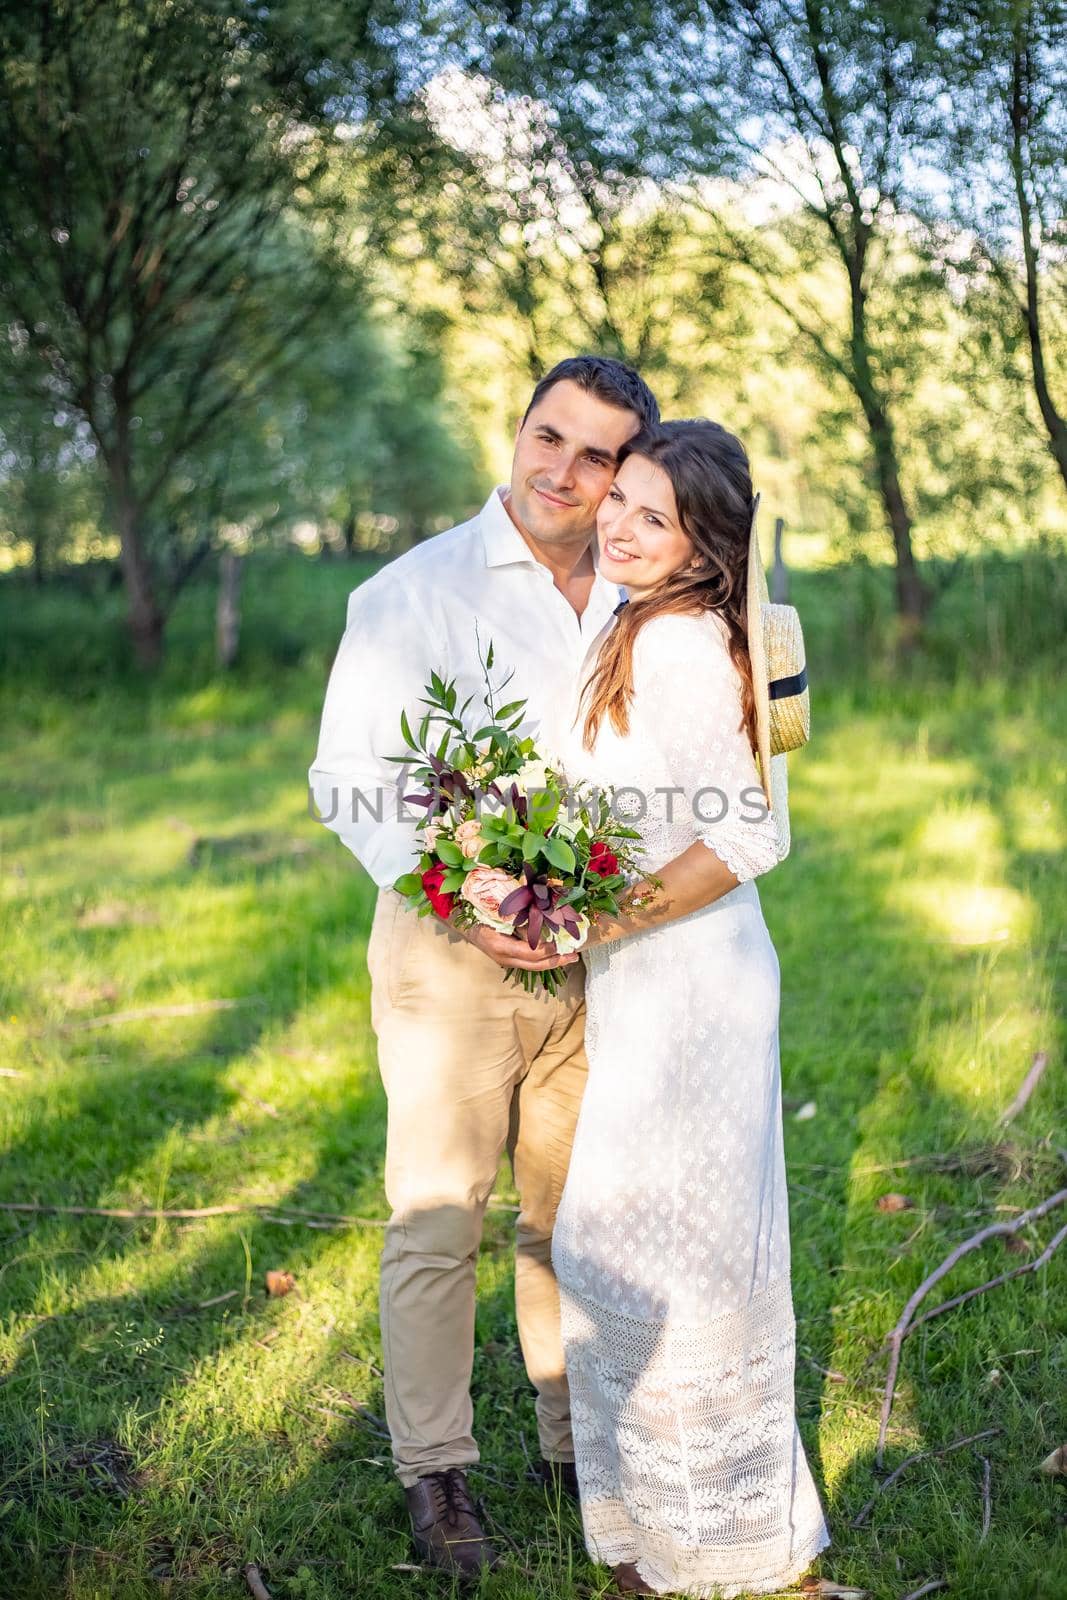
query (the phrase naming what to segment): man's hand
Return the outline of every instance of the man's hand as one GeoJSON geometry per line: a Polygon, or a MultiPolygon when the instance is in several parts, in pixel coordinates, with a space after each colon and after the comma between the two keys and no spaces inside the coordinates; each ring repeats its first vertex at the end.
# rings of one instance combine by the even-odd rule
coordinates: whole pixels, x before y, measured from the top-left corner
{"type": "Polygon", "coordinates": [[[563,955],[543,945],[532,951],[526,940],[501,933],[482,924],[461,931],[465,938],[502,968],[518,968],[537,971],[568,966],[580,959],[577,953],[563,955]]]}

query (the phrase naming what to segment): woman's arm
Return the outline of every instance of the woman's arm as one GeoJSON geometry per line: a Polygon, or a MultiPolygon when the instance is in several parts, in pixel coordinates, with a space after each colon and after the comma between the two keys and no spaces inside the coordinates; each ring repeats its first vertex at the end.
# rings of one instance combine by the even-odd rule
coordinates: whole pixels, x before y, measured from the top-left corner
{"type": "Polygon", "coordinates": [[[741,881],[725,862],[702,842],[697,841],[669,862],[657,874],[663,887],[657,888],[645,882],[638,882],[621,903],[619,919],[602,915],[590,931],[585,948],[599,945],[652,929],[703,908],[738,886],[741,881]]]}
{"type": "Polygon", "coordinates": [[[772,868],[781,859],[776,822],[767,809],[754,758],[742,723],[741,680],[729,653],[724,625],[714,615],[657,617],[642,630],[635,644],[633,717],[640,720],[661,748],[681,805],[690,807],[696,822],[698,839],[659,870],[660,888],[639,882],[624,900],[619,918],[601,918],[590,933],[588,945],[598,945],[654,928],[704,908],[745,881],[772,868]],[[719,820],[708,818],[712,808],[719,820]]]}

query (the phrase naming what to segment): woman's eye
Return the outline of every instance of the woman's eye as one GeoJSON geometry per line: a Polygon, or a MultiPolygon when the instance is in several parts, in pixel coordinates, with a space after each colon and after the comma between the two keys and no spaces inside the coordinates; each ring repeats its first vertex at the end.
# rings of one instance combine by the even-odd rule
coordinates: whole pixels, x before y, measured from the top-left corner
{"type": "Polygon", "coordinates": [[[647,515],[646,520],[651,526],[659,528],[663,526],[662,522],[657,518],[651,515],[647,515]]]}
{"type": "Polygon", "coordinates": [[[613,487],[609,491],[609,498],[620,504],[623,497],[619,491],[613,487]]]}

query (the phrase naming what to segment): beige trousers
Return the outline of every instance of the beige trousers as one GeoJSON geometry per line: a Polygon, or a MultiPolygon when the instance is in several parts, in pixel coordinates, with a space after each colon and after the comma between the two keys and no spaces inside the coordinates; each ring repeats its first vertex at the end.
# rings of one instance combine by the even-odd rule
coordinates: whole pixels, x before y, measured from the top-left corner
{"type": "Polygon", "coordinates": [[[521,1202],[517,1224],[516,1303],[521,1350],[534,1388],[541,1451],[548,1460],[574,1460],[556,1281],[551,1266],[551,1238],[586,1080],[584,978],[581,962],[568,969],[567,983],[555,999],[504,980],[503,971],[435,916],[419,919],[393,890],[380,891],[367,950],[380,1069],[388,1100],[386,1193],[392,1211],[381,1262],[380,1302],[386,1411],[398,1476],[406,1487],[430,1472],[477,1462],[470,1391],[474,1343],[476,1259],[486,1206],[507,1148],[521,1202]]]}

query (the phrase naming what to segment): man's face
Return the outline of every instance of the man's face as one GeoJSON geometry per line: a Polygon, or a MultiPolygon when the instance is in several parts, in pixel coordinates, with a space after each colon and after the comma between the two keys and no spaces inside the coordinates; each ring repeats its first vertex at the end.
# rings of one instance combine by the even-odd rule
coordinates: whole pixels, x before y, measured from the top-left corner
{"type": "Polygon", "coordinates": [[[510,512],[523,530],[542,545],[583,544],[595,526],[597,510],[614,478],[619,450],[639,429],[639,420],[633,412],[609,405],[584,391],[570,380],[562,380],[549,389],[518,430],[512,466],[510,512]]]}

